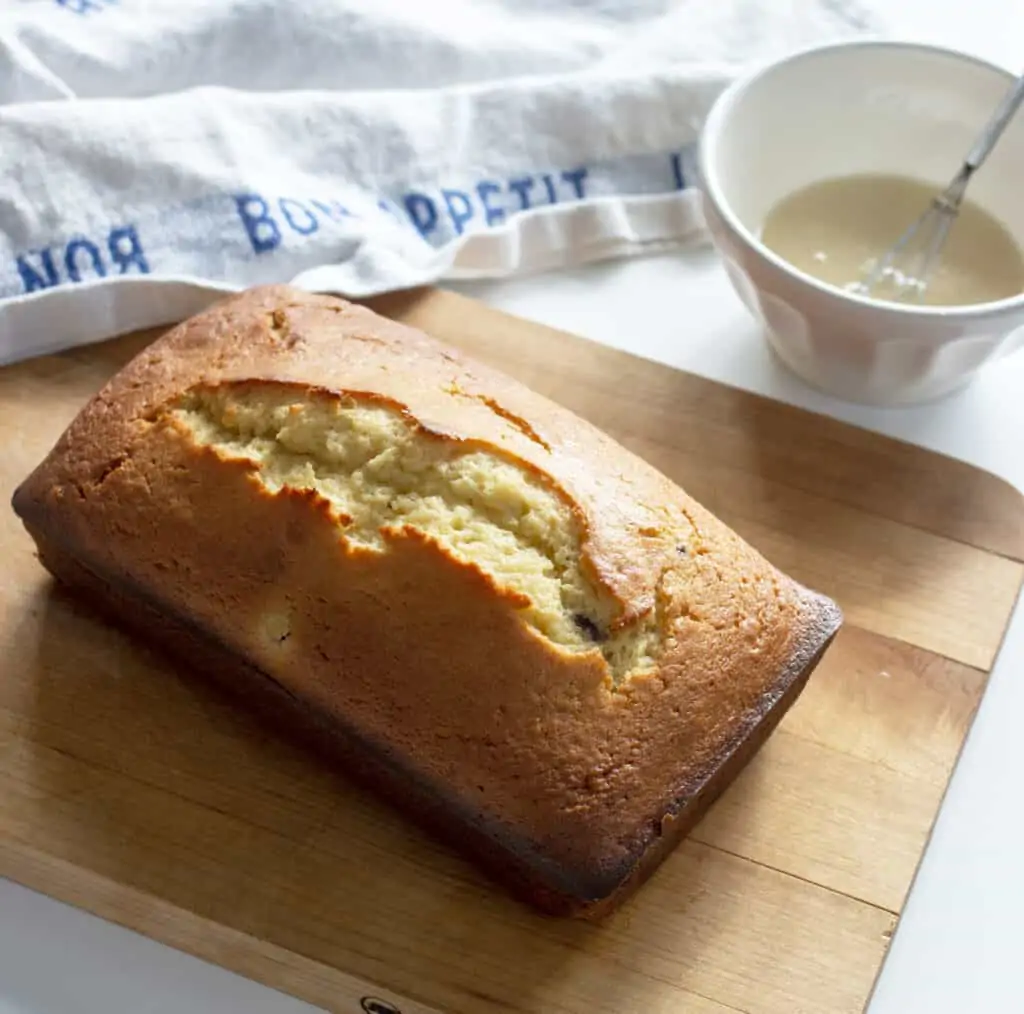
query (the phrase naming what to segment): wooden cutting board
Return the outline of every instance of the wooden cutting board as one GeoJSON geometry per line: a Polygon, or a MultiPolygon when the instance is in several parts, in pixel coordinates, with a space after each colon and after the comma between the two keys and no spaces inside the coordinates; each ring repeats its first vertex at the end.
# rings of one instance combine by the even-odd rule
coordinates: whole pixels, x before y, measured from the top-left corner
{"type": "MultiPolygon", "coordinates": [[[[497,313],[454,295],[431,291],[387,297],[375,305],[489,360],[594,421],[669,474],[792,575],[838,599],[849,621],[799,702],[751,766],[633,902],[600,926],[545,919],[517,905],[453,856],[293,746],[273,738],[198,680],[181,680],[165,660],[103,624],[51,586],[13,514],[0,512],[0,873],[332,1010],[343,1012],[542,1012],[546,1014],[649,1012],[824,1014],[860,1011],[867,999],[1015,601],[1024,571],[1024,514],[1021,497],[1002,481],[957,462],[497,313]]],[[[146,340],[137,336],[0,370],[0,496],[5,501],[90,394],[146,340]]]]}

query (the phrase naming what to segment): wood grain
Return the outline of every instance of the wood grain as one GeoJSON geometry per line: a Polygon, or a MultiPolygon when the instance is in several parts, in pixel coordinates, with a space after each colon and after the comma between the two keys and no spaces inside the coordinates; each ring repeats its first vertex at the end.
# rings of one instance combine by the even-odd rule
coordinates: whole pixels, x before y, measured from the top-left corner
{"type": "MultiPolygon", "coordinates": [[[[332,1010],[358,1014],[362,996],[377,995],[404,1012],[663,1012],[789,1014],[859,1011],[868,995],[1020,586],[1024,556],[1024,512],[1018,495],[997,479],[955,462],[499,314],[449,294],[428,292],[391,297],[381,305],[494,362],[597,422],[666,471],[783,566],[838,598],[850,619],[801,699],[754,762],[638,897],[600,927],[542,919],[507,899],[456,858],[296,747],[269,734],[200,681],[112,628],[50,585],[13,514],[0,521],[0,872],[332,1010]]],[[[0,423],[9,450],[0,468],[0,495],[9,496],[87,397],[149,337],[137,336],[0,371],[0,423]]]]}

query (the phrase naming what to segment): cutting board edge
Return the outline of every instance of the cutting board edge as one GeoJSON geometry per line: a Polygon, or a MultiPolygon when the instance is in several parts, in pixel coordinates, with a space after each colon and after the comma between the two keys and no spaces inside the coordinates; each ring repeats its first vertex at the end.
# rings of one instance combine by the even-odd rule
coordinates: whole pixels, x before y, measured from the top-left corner
{"type": "Polygon", "coordinates": [[[336,1010],[340,999],[358,1006],[365,996],[386,999],[400,1008],[400,1014],[439,1014],[443,1012],[386,987],[199,915],[164,898],[143,892],[96,872],[65,861],[13,839],[0,837],[0,875],[30,890],[210,964],[213,959],[202,948],[189,945],[197,941],[217,940],[216,966],[280,992],[328,1010],[336,1010]],[[267,969],[279,971],[279,975],[267,975],[267,969]]]}

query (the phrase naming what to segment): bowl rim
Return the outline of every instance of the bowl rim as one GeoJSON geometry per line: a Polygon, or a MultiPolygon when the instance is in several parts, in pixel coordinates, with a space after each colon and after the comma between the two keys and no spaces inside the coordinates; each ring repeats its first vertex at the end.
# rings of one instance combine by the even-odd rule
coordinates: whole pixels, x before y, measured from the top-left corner
{"type": "Polygon", "coordinates": [[[796,267],[770,249],[740,221],[725,196],[719,182],[717,170],[709,155],[710,146],[722,135],[728,115],[741,97],[771,74],[786,66],[831,53],[860,49],[880,49],[920,51],[981,67],[1003,77],[1008,87],[1018,76],[1006,68],[973,54],[949,47],[909,40],[891,39],[852,39],[814,45],[796,50],[759,66],[731,82],[717,97],[704,121],[697,144],[697,164],[700,188],[713,202],[717,211],[733,231],[756,253],[784,274],[824,295],[842,300],[861,308],[918,317],[968,319],[987,316],[1024,308],[1024,288],[1019,294],[1000,300],[981,303],[942,305],[918,305],[883,301],[849,292],[822,281],[796,267]]]}

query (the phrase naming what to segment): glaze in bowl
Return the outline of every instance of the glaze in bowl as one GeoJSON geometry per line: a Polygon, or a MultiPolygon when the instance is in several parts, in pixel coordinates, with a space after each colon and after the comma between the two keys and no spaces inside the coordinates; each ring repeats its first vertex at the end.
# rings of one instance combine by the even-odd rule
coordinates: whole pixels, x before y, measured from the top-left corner
{"type": "MultiPolygon", "coordinates": [[[[1008,71],[961,53],[918,44],[868,41],[833,45],[796,53],[736,81],[717,99],[702,132],[698,155],[704,215],[733,285],[748,309],[764,324],[766,337],[782,361],[813,386],[848,400],[877,404],[910,404],[938,398],[968,384],[982,366],[1024,345],[1024,293],[997,302],[947,307],[887,303],[867,299],[825,284],[787,263],[759,240],[764,220],[780,199],[820,179],[866,173],[890,173],[920,178],[941,190],[955,173],[972,142],[1013,80],[1008,71]]],[[[969,197],[1005,225],[1019,246],[1024,247],[1024,113],[1011,122],[999,144],[970,184],[969,197]]]]}

